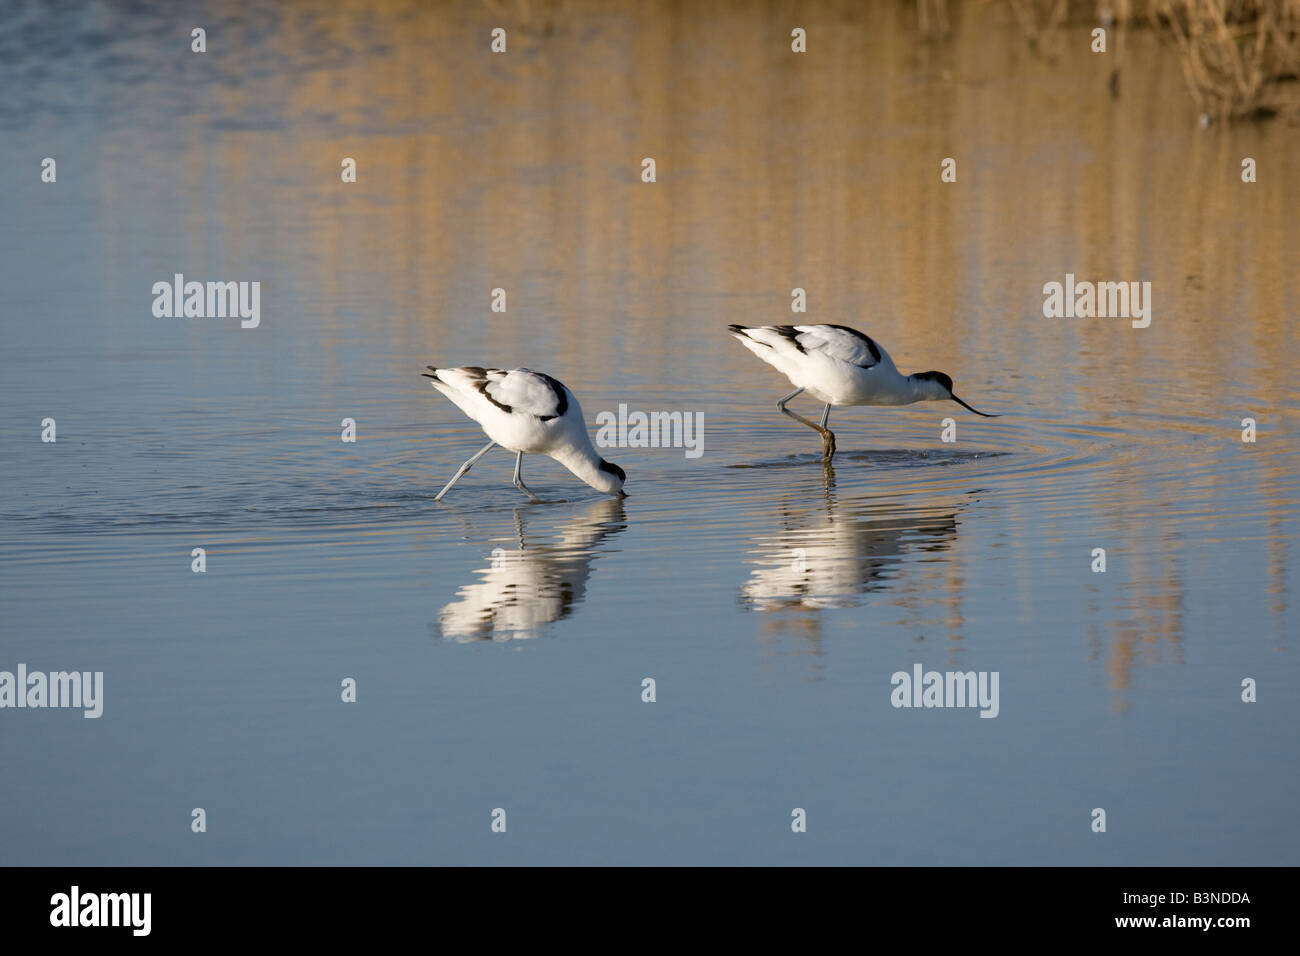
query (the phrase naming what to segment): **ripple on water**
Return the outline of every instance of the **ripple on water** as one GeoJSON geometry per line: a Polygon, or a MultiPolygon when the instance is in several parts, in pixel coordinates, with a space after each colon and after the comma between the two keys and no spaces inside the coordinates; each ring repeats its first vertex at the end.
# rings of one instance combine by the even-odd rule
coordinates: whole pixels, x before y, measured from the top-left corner
{"type": "MultiPolygon", "coordinates": [[[[1236,432],[1225,428],[1215,441],[1213,424],[1187,417],[1132,416],[1095,425],[1050,418],[1008,418],[995,425],[979,423],[962,430],[960,444],[910,448],[844,448],[828,468],[814,452],[772,456],[773,442],[757,440],[750,428],[735,421],[716,424],[715,453],[687,461],[675,450],[623,450],[629,473],[629,521],[649,527],[676,525],[683,536],[733,525],[741,512],[791,493],[873,497],[973,491],[1039,504],[1056,519],[1104,508],[1119,494],[1146,515],[1177,504],[1171,515],[1209,520],[1225,511],[1225,495],[1252,513],[1274,516],[1294,511],[1296,501],[1281,478],[1290,472],[1291,458],[1281,442],[1256,445],[1243,454],[1236,432]]],[[[334,456],[293,460],[292,473],[276,461],[268,478],[196,484],[191,476],[134,476],[97,494],[50,490],[38,497],[39,510],[0,514],[5,536],[21,539],[21,547],[0,547],[0,562],[36,559],[31,546],[85,559],[97,549],[73,538],[189,531],[232,537],[269,530],[343,536],[359,529],[413,526],[444,534],[455,523],[517,507],[522,503],[500,463],[469,475],[446,503],[432,500],[441,476],[430,474],[426,445],[414,450],[405,443],[386,457],[340,464],[334,456]]],[[[602,500],[554,464],[547,463],[533,483],[551,506],[602,500]]],[[[1006,520],[1031,520],[1035,509],[1021,509],[1006,520]]],[[[781,432],[780,444],[796,447],[797,438],[781,432]]]]}

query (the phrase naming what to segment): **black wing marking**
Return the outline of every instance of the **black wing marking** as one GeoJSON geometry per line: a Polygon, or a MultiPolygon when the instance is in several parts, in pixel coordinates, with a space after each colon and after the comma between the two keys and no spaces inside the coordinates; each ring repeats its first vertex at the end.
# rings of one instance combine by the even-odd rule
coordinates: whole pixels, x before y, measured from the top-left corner
{"type": "MultiPolygon", "coordinates": [[[[488,386],[491,382],[488,376],[488,371],[480,367],[467,367],[463,370],[473,373],[475,380],[474,384],[476,389],[494,405],[508,414],[513,412],[512,406],[500,402],[488,392],[488,386]]],[[[494,369],[493,371],[501,371],[494,369]]]]}
{"type": "Polygon", "coordinates": [[[859,367],[868,368],[873,366],[881,361],[881,353],[879,348],[875,342],[868,336],[855,329],[841,325],[827,324],[827,328],[833,328],[849,334],[863,343],[867,348],[873,360],[871,365],[859,365],[859,367]]]}
{"type": "Polygon", "coordinates": [[[533,372],[548,384],[557,399],[557,409],[556,414],[538,417],[542,421],[550,421],[564,415],[568,408],[568,401],[565,386],[553,377],[541,372],[533,372]]]}
{"type": "Polygon", "coordinates": [[[772,326],[772,330],[776,332],[791,343],[799,353],[806,354],[806,350],[799,340],[799,335],[805,334],[798,331],[794,326],[783,325],[781,326],[772,326]]]}
{"type": "MultiPolygon", "coordinates": [[[[475,389],[494,405],[506,413],[512,413],[512,406],[500,402],[488,392],[487,388],[491,381],[488,374],[502,371],[497,369],[488,370],[482,367],[470,366],[457,368],[457,370],[468,375],[475,389]]],[[[441,381],[437,374],[441,370],[433,366],[426,366],[434,374],[420,373],[425,377],[441,381]]]]}

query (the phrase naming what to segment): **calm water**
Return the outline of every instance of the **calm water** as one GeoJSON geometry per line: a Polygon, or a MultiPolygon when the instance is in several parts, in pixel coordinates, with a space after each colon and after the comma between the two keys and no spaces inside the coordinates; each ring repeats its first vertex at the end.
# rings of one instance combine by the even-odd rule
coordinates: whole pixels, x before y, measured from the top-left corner
{"type": "Polygon", "coordinates": [[[521,18],[488,5],[27,4],[0,18],[0,315],[3,319],[0,669],[104,671],[104,717],[63,710],[0,710],[0,861],[8,863],[474,863],[1297,864],[1294,794],[1300,777],[1296,594],[1300,131],[1288,122],[1198,130],[1171,51],[1133,33],[1119,101],[1080,27],[1054,66],[1033,58],[1000,7],[960,8],[950,42],[918,40],[911,6],[642,5],[636,15],[577,4],[521,18]],[[611,449],[629,475],[625,502],[602,499],[548,460],[525,461],[530,486],[553,504],[528,505],[510,484],[511,455],[486,457],[440,505],[432,495],[485,439],[418,374],[427,363],[527,366],[553,373],[578,393],[588,420],[617,407],[704,413],[704,449],[611,449]],[[841,454],[824,470],[816,436],[775,412],[788,383],[725,335],[726,323],[787,322],[792,287],[808,290],[808,319],[869,330],[905,370],[946,369],[987,421],[949,404],[834,412],[841,454]],[[153,317],[151,286],[180,272],[190,279],[261,281],[261,324],[153,317]],[[1116,319],[1044,319],[1042,286],[1065,277],[1153,283],[1151,327],[1116,319]],[[891,674],[924,668],[1000,672],[1000,713],[891,707],[891,674]],[[506,57],[485,52],[495,25],[510,29],[506,57]],[[789,53],[791,26],[809,29],[809,54],[789,53]],[[208,54],[188,52],[194,25],[208,29],[208,54]],[[1240,183],[1241,157],[1257,159],[1259,182],[1240,183]],[[489,832],[494,807],[508,810],[507,835],[489,832]],[[1089,832],[1092,808],[1107,809],[1108,833],[1089,832]],[[190,833],[191,808],[207,810],[208,833],[190,833]],[[808,833],[789,832],[793,807],[807,809],[808,833]],[[342,157],[357,159],[358,182],[340,183],[342,157]],[[39,182],[44,156],[57,158],[57,183],[39,182]],[[938,181],[945,156],[957,158],[958,182],[938,181]],[[192,548],[207,548],[207,573],[190,572],[192,548]],[[1244,677],[1258,680],[1258,703],[1240,702],[1244,677]],[[57,444],[39,441],[44,417],[57,420],[57,444]],[[342,418],[356,419],[358,442],[340,442],[342,418]],[[339,701],[343,678],[357,680],[357,703],[339,701]],[[639,181],[645,156],[656,158],[658,182],[639,181]],[[1246,416],[1259,422],[1256,444],[1239,440],[1246,416]],[[1089,571],[1095,547],[1107,549],[1107,573],[1089,571]],[[939,440],[945,416],[957,420],[957,443],[939,440]],[[489,310],[495,287],[507,289],[508,312],[489,310]]]}

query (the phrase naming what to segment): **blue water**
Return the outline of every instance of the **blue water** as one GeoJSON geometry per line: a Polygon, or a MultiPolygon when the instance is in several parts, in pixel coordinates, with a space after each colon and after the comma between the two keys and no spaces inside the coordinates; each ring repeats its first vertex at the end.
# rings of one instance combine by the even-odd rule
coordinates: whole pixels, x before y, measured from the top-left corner
{"type": "Polygon", "coordinates": [[[510,54],[488,55],[489,6],[381,4],[364,14],[318,4],[28,6],[0,20],[0,319],[5,324],[0,373],[0,669],[103,671],[104,712],[0,708],[0,862],[15,864],[447,863],[1296,864],[1300,856],[1291,797],[1297,785],[1297,409],[1296,127],[1286,123],[1198,129],[1172,52],[1138,31],[1121,100],[1109,99],[1102,65],[1034,61],[1001,11],[959,14],[951,41],[920,44],[904,5],[815,11],[824,46],[791,63],[785,15],[653,7],[512,14],[510,54]],[[588,417],[627,406],[704,414],[704,450],[609,448],[628,476],[626,501],[605,499],[545,459],[524,462],[535,505],[510,485],[513,456],[491,453],[439,504],[432,496],[486,439],[418,374],[428,363],[540,368],[571,386],[588,417]],[[946,369],[968,402],[1006,417],[981,420],[954,405],[834,410],[840,452],[827,470],[815,435],[775,411],[790,386],[726,335],[726,324],[803,321],[851,324],[873,335],[904,369],[946,369]],[[1044,318],[1042,285],[1066,275],[1154,283],[1154,321],[1044,318]],[[261,323],[153,316],[151,286],[180,272],[193,279],[261,281],[261,323]],[[892,674],[924,669],[999,672],[999,712],[892,707],[892,674]],[[1255,186],[1238,181],[1241,154],[1268,171],[1255,186]],[[189,52],[189,29],[205,22],[210,52],[189,52]],[[957,154],[958,183],[939,183],[939,159],[957,154]],[[790,314],[793,287],[808,290],[808,315],[790,314]],[[340,182],[341,157],[358,159],[358,182],[340,182]],[[658,182],[640,182],[642,157],[658,158],[658,182]],[[57,158],[57,183],[39,181],[44,156],[57,158]],[[508,290],[507,313],[489,309],[495,287],[508,290]],[[1242,679],[1258,681],[1258,702],[1241,701],[1242,679]],[[1257,442],[1240,441],[1245,416],[1258,421],[1257,442]]]}

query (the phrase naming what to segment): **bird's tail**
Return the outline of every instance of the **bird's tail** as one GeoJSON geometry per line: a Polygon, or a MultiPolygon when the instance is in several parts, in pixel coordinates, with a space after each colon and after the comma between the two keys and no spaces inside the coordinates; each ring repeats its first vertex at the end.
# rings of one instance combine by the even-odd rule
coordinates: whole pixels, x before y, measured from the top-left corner
{"type": "Polygon", "coordinates": [[[455,400],[454,395],[456,382],[450,377],[443,377],[456,370],[452,368],[442,368],[430,365],[426,367],[427,371],[420,373],[424,377],[429,378],[433,387],[442,394],[455,400]]]}

